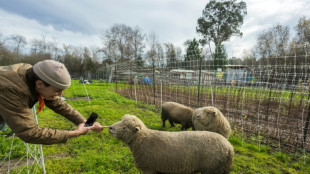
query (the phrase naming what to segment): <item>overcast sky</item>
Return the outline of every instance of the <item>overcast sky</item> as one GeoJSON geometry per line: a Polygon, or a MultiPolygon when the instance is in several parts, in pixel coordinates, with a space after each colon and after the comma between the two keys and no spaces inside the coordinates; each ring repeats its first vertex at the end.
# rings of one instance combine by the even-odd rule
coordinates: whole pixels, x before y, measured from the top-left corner
{"type": "MultiPolygon", "coordinates": [[[[76,46],[103,46],[100,36],[103,30],[107,29],[116,24],[125,24],[132,27],[138,26],[147,34],[154,31],[161,43],[172,43],[176,46],[183,46],[184,41],[195,38],[200,38],[195,29],[197,25],[197,19],[202,16],[202,11],[209,0],[0,0],[0,33],[4,36],[8,36],[12,34],[18,34],[26,37],[28,43],[33,39],[42,39],[43,34],[51,41],[53,37],[58,41],[60,46],[63,44],[70,44],[76,46]]],[[[258,34],[277,24],[288,26],[293,32],[293,28],[297,23],[299,18],[303,16],[310,19],[310,0],[244,0],[247,5],[247,14],[242,27],[243,37],[232,37],[229,41],[224,43],[230,56],[239,56],[244,49],[250,49],[255,45],[258,34]]],[[[291,35],[295,34],[291,31],[291,35]]]]}

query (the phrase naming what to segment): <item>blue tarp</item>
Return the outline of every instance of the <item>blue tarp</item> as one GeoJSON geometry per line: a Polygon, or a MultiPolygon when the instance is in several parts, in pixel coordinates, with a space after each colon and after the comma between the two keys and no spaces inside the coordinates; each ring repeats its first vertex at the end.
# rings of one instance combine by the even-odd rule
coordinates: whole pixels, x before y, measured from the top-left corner
{"type": "Polygon", "coordinates": [[[149,85],[153,84],[152,83],[149,77],[145,77],[144,79],[144,83],[149,85]]]}

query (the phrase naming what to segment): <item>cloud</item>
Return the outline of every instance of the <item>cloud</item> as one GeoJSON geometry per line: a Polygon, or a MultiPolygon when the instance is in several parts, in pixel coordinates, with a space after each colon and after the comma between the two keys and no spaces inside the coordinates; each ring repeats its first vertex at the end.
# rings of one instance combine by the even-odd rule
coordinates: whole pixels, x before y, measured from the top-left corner
{"type": "Polygon", "coordinates": [[[18,15],[30,20],[34,20],[43,25],[47,26],[51,26],[57,30],[70,30],[76,32],[81,32],[90,33],[95,30],[84,16],[88,12],[83,10],[83,4],[76,3],[73,1],[44,1],[44,3],[40,3],[35,0],[14,0],[14,4],[12,1],[0,1],[0,8],[12,14],[18,15]]]}
{"type": "MultiPolygon", "coordinates": [[[[35,0],[16,0],[15,3],[8,1],[1,1],[0,4],[1,8],[8,12],[6,15],[14,15],[22,17],[20,20],[23,24],[22,18],[24,21],[33,20],[38,22],[39,27],[44,33],[57,33],[57,35],[64,36],[65,33],[83,33],[86,35],[100,35],[103,29],[107,29],[117,23],[120,23],[128,25],[132,27],[139,25],[145,33],[154,32],[159,36],[160,41],[164,42],[177,43],[177,45],[181,46],[185,40],[195,38],[195,30],[196,22],[202,11],[199,7],[204,7],[205,3],[203,0],[189,3],[185,0],[174,0],[170,1],[158,0],[142,1],[144,0],[128,1],[117,0],[111,1],[92,0],[92,1],[85,0],[73,1],[75,0],[57,1],[44,1],[44,3],[39,3],[35,0]],[[49,28],[53,28],[51,32],[49,28]]],[[[12,26],[12,23],[6,23],[8,24],[12,26]]],[[[68,39],[73,38],[68,36],[68,39]]]]}
{"type": "Polygon", "coordinates": [[[59,43],[63,44],[79,46],[88,46],[96,44],[100,45],[102,41],[97,35],[86,34],[81,32],[77,32],[65,29],[61,30],[57,30],[51,25],[43,25],[36,20],[24,18],[25,17],[6,12],[0,9],[0,32],[8,36],[14,34],[18,34],[24,36],[29,43],[34,39],[42,39],[43,36],[46,36],[47,41],[51,41],[52,39],[56,39],[59,43]]]}
{"type": "Polygon", "coordinates": [[[264,1],[250,0],[246,0],[248,13],[244,20],[244,24],[241,29],[243,33],[243,38],[232,37],[229,42],[225,43],[227,49],[230,56],[241,57],[243,50],[250,50],[255,47],[257,38],[259,34],[265,31],[278,24],[289,27],[292,38],[294,35],[294,28],[297,24],[300,17],[305,16],[310,17],[310,3],[305,0],[300,1],[288,0],[274,0],[264,1]]]}

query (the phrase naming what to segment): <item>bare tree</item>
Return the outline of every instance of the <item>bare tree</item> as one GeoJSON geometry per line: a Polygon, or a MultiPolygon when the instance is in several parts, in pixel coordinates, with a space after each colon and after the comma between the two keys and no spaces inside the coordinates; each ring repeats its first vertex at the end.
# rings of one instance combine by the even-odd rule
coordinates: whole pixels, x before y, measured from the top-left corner
{"type": "Polygon", "coordinates": [[[261,56],[261,57],[265,58],[267,57],[271,57],[271,55],[272,55],[274,51],[273,52],[272,42],[273,38],[272,37],[272,33],[270,32],[265,32],[265,31],[259,35],[257,41],[257,48],[258,52],[261,56]]]}
{"type": "Polygon", "coordinates": [[[83,60],[81,50],[83,50],[82,48],[78,48],[71,45],[65,45],[64,43],[63,48],[63,61],[71,75],[74,77],[79,77],[83,72],[83,64],[82,66],[83,60]]]}
{"type": "Polygon", "coordinates": [[[180,47],[176,47],[176,57],[178,64],[179,67],[181,67],[182,59],[183,61],[184,57],[182,54],[182,48],[180,47]]]}
{"type": "Polygon", "coordinates": [[[168,69],[173,69],[178,67],[178,63],[177,58],[176,50],[175,46],[171,43],[166,43],[165,46],[165,53],[167,61],[167,65],[168,69]]]}
{"type": "Polygon", "coordinates": [[[63,47],[64,55],[71,54],[72,50],[72,46],[70,45],[63,44],[63,47]]]}
{"type": "Polygon", "coordinates": [[[145,36],[146,38],[145,34],[142,33],[142,29],[138,26],[137,26],[133,28],[131,35],[132,39],[131,39],[133,54],[134,59],[137,61],[138,58],[141,57],[142,52],[143,54],[143,50],[145,47],[145,36]]]}
{"type": "Polygon", "coordinates": [[[306,19],[306,17],[304,16],[300,18],[296,27],[295,28],[295,29],[297,33],[297,41],[301,43],[306,43],[306,41],[309,45],[310,41],[310,18],[306,19]]]}
{"type": "Polygon", "coordinates": [[[9,64],[17,63],[18,61],[15,56],[11,53],[11,51],[6,48],[5,47],[5,43],[6,39],[3,36],[1,32],[0,35],[0,66],[11,65],[9,64]]]}
{"type": "Polygon", "coordinates": [[[158,67],[163,68],[166,66],[166,62],[164,54],[164,50],[161,44],[159,43],[156,44],[157,54],[157,63],[158,67]]]}
{"type": "Polygon", "coordinates": [[[86,47],[84,47],[83,52],[83,70],[84,70],[89,73],[89,72],[93,71],[94,67],[94,64],[92,58],[90,54],[91,54],[90,50],[86,47]]]}
{"type": "Polygon", "coordinates": [[[249,50],[251,51],[244,50],[242,54],[242,57],[244,64],[245,65],[251,68],[253,68],[257,65],[256,61],[256,57],[255,52],[254,50],[249,50]]]}
{"type": "Polygon", "coordinates": [[[97,46],[94,45],[89,47],[90,52],[93,62],[99,62],[99,57],[100,53],[103,53],[103,50],[97,46]]]}
{"type": "Polygon", "coordinates": [[[105,46],[103,50],[105,57],[103,58],[107,61],[111,60],[112,61],[116,62],[118,57],[117,54],[117,49],[114,44],[114,43],[110,40],[105,42],[105,46]]]}
{"type": "Polygon", "coordinates": [[[300,56],[300,61],[298,62],[308,64],[306,63],[310,62],[310,55],[309,57],[310,49],[310,18],[306,19],[306,17],[304,16],[300,18],[296,27],[295,26],[295,30],[297,33],[296,37],[293,40],[290,45],[291,55],[293,55],[295,54],[300,56]]]}
{"type": "Polygon", "coordinates": [[[58,42],[59,43],[55,37],[52,37],[52,42],[49,43],[49,47],[51,52],[52,57],[54,60],[61,61],[59,60],[60,58],[59,56],[60,50],[58,46],[58,42]]]}
{"type": "Polygon", "coordinates": [[[115,24],[109,29],[105,31],[101,37],[103,41],[105,46],[107,49],[111,49],[111,47],[114,47],[116,52],[114,59],[116,61],[123,61],[130,58],[130,52],[131,48],[129,47],[131,46],[130,44],[132,37],[130,37],[131,31],[132,31],[130,27],[124,24],[115,24]]]}
{"type": "Polygon", "coordinates": [[[289,27],[280,25],[276,25],[276,26],[272,28],[273,37],[274,39],[275,51],[277,56],[285,56],[287,54],[288,50],[289,42],[290,38],[289,27]]]}
{"type": "Polygon", "coordinates": [[[147,40],[148,47],[149,49],[146,54],[147,55],[147,59],[151,62],[154,67],[156,63],[157,50],[156,47],[158,43],[158,38],[156,34],[157,33],[152,32],[150,33],[149,34],[147,40]]]}
{"type": "Polygon", "coordinates": [[[147,53],[148,58],[152,61],[153,77],[153,103],[155,106],[155,99],[156,91],[155,93],[156,89],[155,88],[156,80],[155,67],[157,54],[156,50],[156,46],[158,43],[158,38],[156,34],[157,33],[152,32],[150,33],[149,33],[147,41],[149,49],[149,51],[147,53]]]}
{"type": "Polygon", "coordinates": [[[280,25],[277,25],[273,27],[262,33],[258,36],[257,43],[257,48],[259,55],[263,58],[268,58],[270,62],[270,63],[278,61],[274,58],[282,58],[288,53],[289,43],[289,38],[290,34],[289,31],[289,27],[280,25]]]}
{"type": "Polygon", "coordinates": [[[47,52],[48,44],[46,40],[46,35],[42,35],[42,37],[39,41],[39,39],[34,39],[30,42],[32,42],[31,48],[31,52],[34,54],[40,53],[41,54],[46,54],[47,52]]]}
{"type": "Polygon", "coordinates": [[[25,46],[27,42],[26,43],[26,38],[24,36],[16,34],[14,34],[10,36],[10,40],[15,44],[15,49],[17,56],[19,56],[19,52],[21,47],[25,46]]]}

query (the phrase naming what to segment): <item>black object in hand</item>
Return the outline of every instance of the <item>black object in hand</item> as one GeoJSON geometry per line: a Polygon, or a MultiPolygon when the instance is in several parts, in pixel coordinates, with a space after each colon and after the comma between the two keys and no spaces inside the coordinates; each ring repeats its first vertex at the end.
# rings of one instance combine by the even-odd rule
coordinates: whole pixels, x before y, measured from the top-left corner
{"type": "Polygon", "coordinates": [[[85,127],[92,126],[93,124],[96,120],[98,118],[98,114],[93,112],[87,120],[85,124],[85,127]]]}

